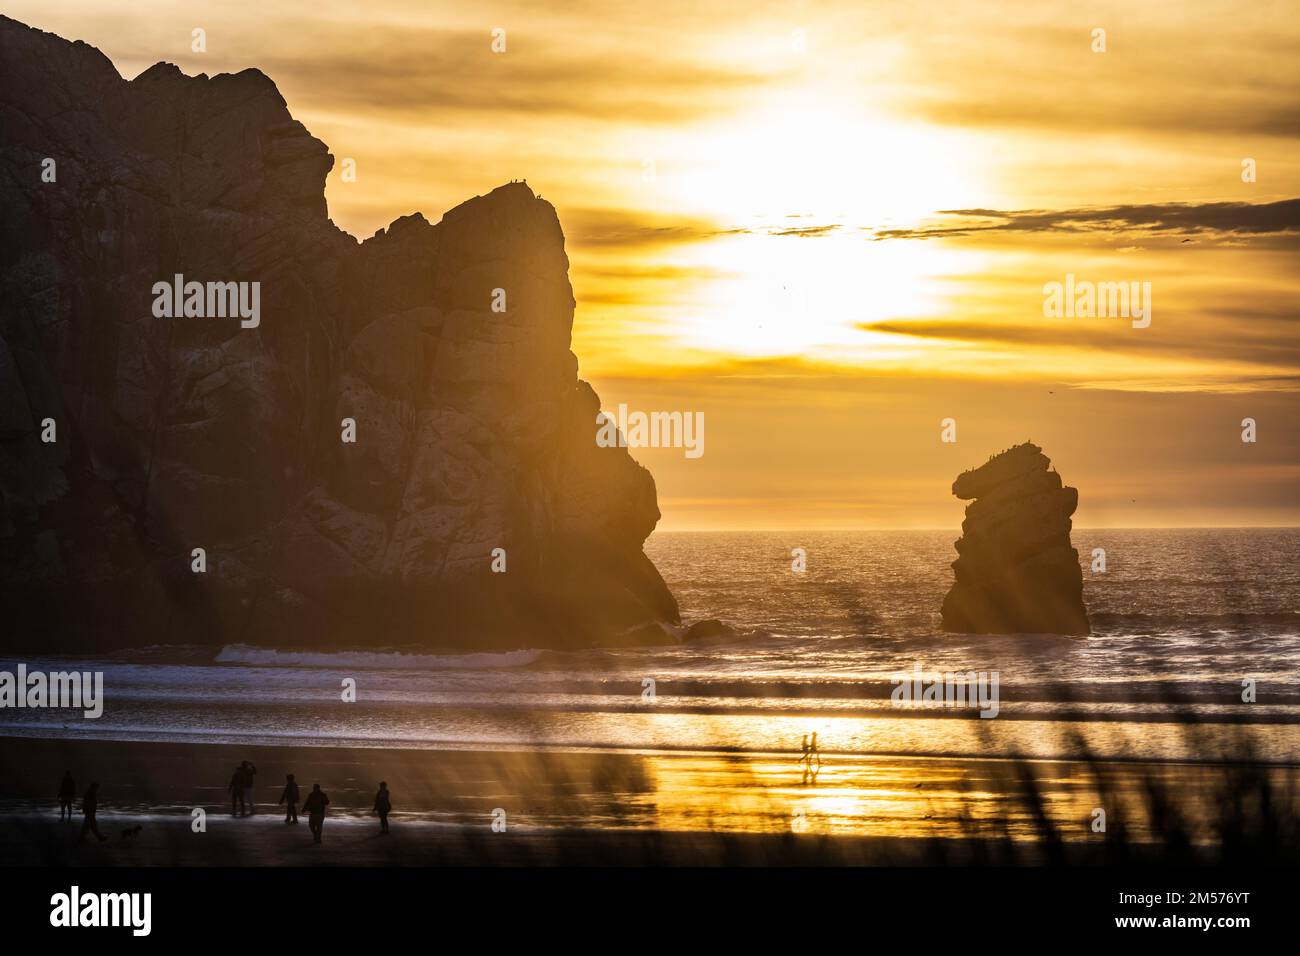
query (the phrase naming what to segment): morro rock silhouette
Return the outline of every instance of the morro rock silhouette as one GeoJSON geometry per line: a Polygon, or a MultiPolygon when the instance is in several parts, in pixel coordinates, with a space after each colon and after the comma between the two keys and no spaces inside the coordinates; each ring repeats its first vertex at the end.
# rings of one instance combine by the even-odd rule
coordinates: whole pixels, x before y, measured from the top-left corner
{"type": "Polygon", "coordinates": [[[0,646],[61,650],[154,644],[586,646],[674,640],[678,605],[641,547],[659,519],[654,479],[622,449],[596,446],[597,395],[578,375],[569,339],[575,304],[557,211],[522,184],[509,184],[461,204],[433,225],[417,212],[360,243],[329,220],[323,188],[335,159],[289,112],[273,81],[257,70],[207,77],[159,63],[127,82],[100,51],[0,17],[0,528],[0,646]],[[152,286],[180,274],[188,281],[260,283],[260,325],[243,329],[238,318],[154,317],[152,286]],[[341,441],[343,419],[355,419],[356,443],[341,441]],[[42,441],[46,418],[54,420],[56,441],[42,441]],[[505,311],[492,311],[496,289],[505,290],[505,311]],[[193,570],[198,547],[206,553],[206,571],[193,570]]]}
{"type": "Polygon", "coordinates": [[[954,544],[960,556],[952,565],[956,580],[942,604],[942,626],[945,631],[971,633],[1053,633],[1075,635],[1091,633],[1082,596],[1082,576],[1077,550],[1070,545],[1071,517],[1078,504],[1078,489],[1066,487],[1038,446],[1025,442],[992,457],[984,465],[961,474],[953,483],[952,492],[959,499],[974,499],[966,508],[961,538],[954,544]]]}

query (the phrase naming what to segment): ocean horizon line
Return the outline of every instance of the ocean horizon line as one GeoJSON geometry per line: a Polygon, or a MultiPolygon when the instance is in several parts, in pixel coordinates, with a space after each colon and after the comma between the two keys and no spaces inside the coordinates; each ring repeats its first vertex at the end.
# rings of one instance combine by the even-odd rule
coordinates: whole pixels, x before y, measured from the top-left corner
{"type": "MultiPolygon", "coordinates": [[[[731,527],[683,528],[656,528],[650,536],[665,534],[728,533],[829,533],[869,531],[874,532],[947,532],[960,533],[960,528],[919,526],[898,527],[858,526],[819,527],[797,526],[748,527],[731,527]]],[[[1229,531],[1268,530],[1287,531],[1300,530],[1299,525],[1087,525],[1075,524],[1072,531],[1229,531]]]]}

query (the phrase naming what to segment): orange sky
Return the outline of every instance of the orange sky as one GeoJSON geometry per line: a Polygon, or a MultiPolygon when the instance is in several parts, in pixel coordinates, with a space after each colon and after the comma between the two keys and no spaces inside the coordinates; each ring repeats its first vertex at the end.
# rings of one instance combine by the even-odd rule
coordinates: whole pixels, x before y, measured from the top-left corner
{"type": "Polygon", "coordinates": [[[430,218],[509,179],[524,178],[560,212],[577,300],[573,350],[607,407],[706,412],[706,454],[693,460],[674,450],[635,450],[657,477],[665,527],[957,527],[962,505],[948,494],[952,477],[1012,443],[1032,437],[1082,495],[1077,523],[1092,526],[1300,524],[1300,363],[1296,209],[1267,206],[1300,196],[1300,20],[1296,3],[794,3],[738,2],[438,4],[417,0],[360,3],[8,0],[6,15],[100,47],[129,78],[160,59],[207,74],[259,67],[275,80],[295,115],[339,157],[357,160],[357,183],[332,174],[326,191],[334,221],[361,237],[416,209],[430,218]],[[1121,319],[1043,317],[1043,285],[1071,273],[1084,280],[1151,282],[1153,323],[1142,330],[1121,319]],[[1260,423],[1257,443],[1240,442],[1242,417],[1260,423]],[[940,443],[941,419],[957,419],[957,443],[940,443]],[[190,50],[194,27],[207,31],[207,52],[190,50]],[[492,28],[506,29],[506,52],[492,53],[492,28]],[[1256,160],[1257,182],[1242,182],[1242,159],[1256,160]],[[1106,30],[1106,52],[1093,52],[1093,29],[1106,30]]]}

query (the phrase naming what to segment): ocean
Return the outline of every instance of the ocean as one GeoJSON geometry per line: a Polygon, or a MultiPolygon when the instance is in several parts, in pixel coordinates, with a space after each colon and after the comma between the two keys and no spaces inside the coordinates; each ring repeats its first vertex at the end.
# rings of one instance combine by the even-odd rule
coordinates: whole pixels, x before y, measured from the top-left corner
{"type": "Polygon", "coordinates": [[[233,644],[220,649],[174,646],[137,648],[101,659],[25,658],[29,670],[103,670],[106,708],[98,721],[51,710],[0,710],[0,734],[114,740],[442,749],[797,754],[804,734],[817,733],[822,754],[992,757],[1009,756],[1164,760],[1245,759],[1290,765],[1300,751],[1300,529],[1090,530],[1072,533],[1084,567],[1085,595],[1094,631],[1090,637],[951,635],[939,631],[939,606],[952,578],[954,531],[845,532],[655,533],[646,548],[679,601],[685,622],[718,617],[739,631],[734,641],[665,647],[567,652],[530,648],[504,653],[443,653],[407,648],[320,653],[280,651],[233,644]],[[893,703],[894,677],[924,671],[999,673],[1000,703],[996,719],[980,719],[977,710],[893,703]],[[807,572],[792,572],[794,548],[806,551],[807,572]],[[1091,571],[1093,549],[1105,550],[1106,572],[1091,571]],[[355,680],[356,702],[341,702],[345,679],[355,680]],[[1251,681],[1255,700],[1242,700],[1251,681]]]}

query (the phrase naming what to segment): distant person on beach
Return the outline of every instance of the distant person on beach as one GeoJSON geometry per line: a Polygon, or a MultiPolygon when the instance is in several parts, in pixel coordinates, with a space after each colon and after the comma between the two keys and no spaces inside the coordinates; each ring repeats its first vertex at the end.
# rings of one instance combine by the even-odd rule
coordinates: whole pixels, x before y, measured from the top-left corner
{"type": "Polygon", "coordinates": [[[88,832],[93,832],[98,839],[102,842],[107,839],[100,831],[97,824],[98,782],[92,782],[83,796],[83,825],[78,842],[83,842],[88,832]]]}
{"type": "Polygon", "coordinates": [[[803,735],[800,762],[803,766],[803,783],[815,782],[821,767],[820,753],[817,741],[817,735],[814,731],[810,741],[808,735],[803,735]]]}
{"type": "Polygon", "coordinates": [[[241,763],[244,776],[244,781],[243,802],[247,808],[247,812],[250,816],[255,812],[254,795],[254,778],[257,771],[254,765],[250,762],[246,760],[241,763]]]}
{"type": "Polygon", "coordinates": [[[71,822],[73,818],[73,804],[76,793],[75,782],[69,770],[65,772],[58,791],[60,807],[60,819],[71,822]]]}
{"type": "Polygon", "coordinates": [[[321,843],[324,817],[329,800],[327,795],[320,788],[319,783],[313,783],[313,789],[304,802],[302,809],[309,815],[309,826],[315,843],[321,843]]]}
{"type": "Polygon", "coordinates": [[[299,801],[299,789],[293,774],[287,774],[286,779],[286,784],[279,802],[286,805],[286,817],[284,823],[289,824],[297,824],[297,805],[299,801]]]}
{"type": "Polygon", "coordinates": [[[229,786],[232,804],[231,816],[242,815],[244,807],[245,793],[245,783],[244,768],[242,764],[237,766],[231,779],[229,786]]]}
{"type": "Polygon", "coordinates": [[[374,804],[374,812],[379,815],[381,826],[380,834],[389,834],[388,816],[391,811],[391,795],[386,782],[381,781],[379,790],[376,796],[374,804]]]}

